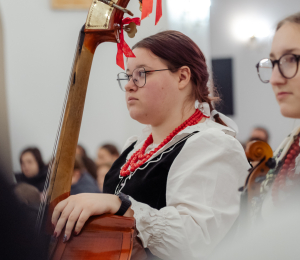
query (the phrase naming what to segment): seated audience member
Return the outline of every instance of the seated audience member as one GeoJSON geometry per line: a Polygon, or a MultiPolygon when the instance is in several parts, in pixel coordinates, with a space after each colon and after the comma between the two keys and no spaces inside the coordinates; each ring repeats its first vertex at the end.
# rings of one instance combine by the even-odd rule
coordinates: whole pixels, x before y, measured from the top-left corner
{"type": "Polygon", "coordinates": [[[108,163],[113,164],[115,160],[119,157],[119,153],[117,147],[111,144],[104,144],[106,145],[102,145],[98,150],[96,162],[97,167],[98,166],[108,163]]]}
{"type": "Polygon", "coordinates": [[[97,179],[97,167],[95,163],[92,159],[88,157],[85,149],[81,145],[77,145],[76,151],[76,155],[80,156],[86,170],[88,172],[96,179],[97,179]]]}
{"type": "Polygon", "coordinates": [[[15,186],[13,190],[15,195],[18,199],[21,204],[26,208],[27,214],[30,221],[30,226],[31,224],[32,229],[34,229],[36,222],[38,214],[38,212],[41,200],[41,194],[37,188],[32,185],[25,183],[20,183],[15,186]]]}
{"type": "Polygon", "coordinates": [[[249,138],[248,142],[251,141],[258,140],[263,141],[267,143],[269,142],[269,133],[267,129],[263,127],[254,127],[252,131],[249,138]]]}
{"type": "Polygon", "coordinates": [[[20,183],[16,185],[14,189],[15,194],[19,200],[29,206],[36,208],[38,208],[41,200],[41,196],[38,189],[32,185],[25,183],[20,183]]]}
{"type": "MultiPolygon", "coordinates": [[[[19,194],[20,185],[14,189],[7,181],[0,165],[0,206],[1,210],[0,217],[0,260],[47,260],[47,242],[42,238],[38,238],[34,229],[35,221],[32,217],[32,213],[31,209],[17,198],[16,193],[19,194]]],[[[34,200],[38,199],[36,195],[34,200]]]]}
{"type": "Polygon", "coordinates": [[[72,177],[71,195],[73,195],[81,193],[100,193],[100,191],[95,180],[89,173],[84,170],[83,164],[80,158],[80,157],[77,156],[75,160],[73,176],[72,177]]]}
{"type": "Polygon", "coordinates": [[[40,192],[42,192],[44,188],[44,184],[46,179],[47,173],[48,168],[43,161],[41,154],[38,148],[33,147],[23,150],[20,156],[20,163],[22,172],[15,175],[17,183],[22,183],[24,182],[28,184],[32,185],[37,188],[40,192]]]}
{"type": "Polygon", "coordinates": [[[113,164],[107,163],[105,164],[100,165],[97,169],[97,180],[98,186],[101,192],[103,191],[103,185],[105,177],[107,173],[110,169],[112,165],[113,164]]]}
{"type": "MultiPolygon", "coordinates": [[[[263,141],[267,143],[269,142],[269,133],[267,129],[263,127],[257,126],[258,127],[254,127],[250,135],[250,136],[246,142],[244,146],[243,144],[245,150],[246,150],[248,146],[251,141],[263,141]]],[[[255,162],[251,164],[253,165],[253,166],[257,164],[255,162]]]]}

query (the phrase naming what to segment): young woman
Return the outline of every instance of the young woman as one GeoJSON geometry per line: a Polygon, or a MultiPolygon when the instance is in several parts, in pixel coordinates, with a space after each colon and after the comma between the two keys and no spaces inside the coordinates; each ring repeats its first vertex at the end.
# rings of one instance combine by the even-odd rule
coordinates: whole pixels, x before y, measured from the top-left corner
{"type": "Polygon", "coordinates": [[[101,146],[100,146],[97,152],[97,157],[95,162],[98,167],[104,164],[110,163],[113,164],[113,163],[119,156],[119,152],[115,145],[111,144],[105,144],[101,146]]]}
{"type": "MultiPolygon", "coordinates": [[[[299,70],[300,50],[300,13],[297,14],[290,16],[283,20],[278,24],[271,48],[270,58],[261,60],[257,65],[258,74],[261,80],[266,83],[270,82],[280,108],[281,114],[285,117],[300,119],[300,74],[299,70]]],[[[261,211],[253,209],[256,212],[261,212],[263,218],[268,218],[275,215],[274,214],[280,206],[287,204],[293,196],[291,196],[295,191],[299,190],[300,172],[300,128],[296,127],[282,143],[273,156],[277,162],[277,167],[269,172],[266,179],[262,184],[262,193],[259,199],[261,203],[257,203],[257,207],[261,208],[261,211]]]]}
{"type": "Polygon", "coordinates": [[[228,125],[233,123],[214,110],[207,85],[209,77],[204,56],[197,45],[189,38],[180,32],[172,31],[165,31],[144,39],[132,47],[136,58],[127,59],[127,72],[118,74],[118,79],[121,89],[125,92],[127,107],[132,118],[147,126],[139,137],[132,137],[126,142],[123,152],[106,175],[104,185],[104,194],[85,194],[72,196],[58,204],[53,214],[52,223],[56,226],[54,235],[59,236],[66,223],[65,241],[69,239],[73,226],[78,234],[89,216],[110,213],[135,218],[138,235],[147,251],[150,260],[153,255],[162,259],[199,259],[208,255],[224,237],[235,221],[239,213],[239,197],[238,188],[243,185],[249,166],[242,147],[234,137],[235,131],[221,124],[220,116],[228,125]],[[128,199],[124,194],[129,195],[128,199]]]}
{"type": "Polygon", "coordinates": [[[22,151],[20,157],[20,163],[22,172],[18,174],[15,175],[17,182],[17,183],[21,183],[25,182],[26,183],[34,186],[41,192],[43,191],[47,173],[48,168],[43,161],[41,154],[38,148],[32,147],[33,148],[28,148],[22,151]]]}

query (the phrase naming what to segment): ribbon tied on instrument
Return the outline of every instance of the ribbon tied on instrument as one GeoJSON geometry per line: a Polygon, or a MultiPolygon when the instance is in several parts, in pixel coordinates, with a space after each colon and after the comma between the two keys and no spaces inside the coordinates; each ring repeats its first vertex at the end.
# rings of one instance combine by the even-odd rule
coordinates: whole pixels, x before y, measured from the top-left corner
{"type": "MultiPolygon", "coordinates": [[[[147,17],[152,13],[153,7],[153,0],[143,0],[142,3],[142,16],[141,18],[142,20],[147,17]]],[[[156,15],[155,24],[156,26],[162,16],[162,0],[157,0],[156,9],[156,15]]]]}
{"type": "Polygon", "coordinates": [[[128,24],[133,23],[139,26],[141,22],[140,18],[129,18],[127,17],[122,20],[120,28],[120,40],[118,44],[117,43],[118,50],[116,60],[117,58],[117,65],[121,67],[124,71],[125,68],[124,63],[124,59],[123,54],[127,57],[135,57],[134,53],[132,51],[124,39],[124,33],[123,26],[128,24]]]}

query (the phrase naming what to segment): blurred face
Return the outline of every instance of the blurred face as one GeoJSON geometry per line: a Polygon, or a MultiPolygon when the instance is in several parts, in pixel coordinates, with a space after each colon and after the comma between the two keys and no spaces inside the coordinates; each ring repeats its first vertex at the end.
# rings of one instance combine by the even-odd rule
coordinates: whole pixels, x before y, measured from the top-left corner
{"type": "MultiPolygon", "coordinates": [[[[158,125],[165,119],[175,106],[178,99],[178,82],[176,78],[177,74],[167,70],[161,71],[146,73],[146,83],[144,87],[139,88],[134,84],[132,78],[125,87],[126,93],[126,103],[131,117],[139,122],[143,124],[149,124],[153,126],[158,125]]],[[[150,50],[142,48],[137,48],[133,50],[136,58],[128,58],[126,74],[131,75],[134,69],[143,67],[146,70],[155,70],[168,69],[167,65],[158,57],[153,54],[150,50]]]]}
{"type": "MultiPolygon", "coordinates": [[[[280,73],[278,69],[278,65],[276,64],[273,70],[272,76],[270,82],[272,84],[273,90],[280,108],[282,115],[286,117],[295,118],[300,118],[300,74],[299,69],[295,77],[291,79],[287,79],[283,77],[280,73]]],[[[275,60],[279,59],[282,55],[287,54],[293,54],[300,55],[300,25],[293,23],[286,23],[277,31],[274,37],[271,50],[270,59],[275,60]]]]}
{"type": "Polygon", "coordinates": [[[103,191],[103,186],[105,177],[110,168],[111,167],[105,166],[100,166],[102,167],[98,168],[97,173],[97,180],[98,186],[101,191],[103,191]]]}
{"type": "Polygon", "coordinates": [[[117,158],[117,157],[111,154],[110,153],[110,152],[103,148],[100,148],[98,151],[96,163],[98,166],[101,165],[105,164],[109,163],[107,164],[112,164],[117,158]]]}
{"type": "Polygon", "coordinates": [[[260,140],[267,141],[267,137],[268,138],[265,132],[259,129],[254,129],[251,134],[250,139],[251,140],[260,140]]]}
{"type": "Polygon", "coordinates": [[[29,178],[33,177],[37,175],[39,171],[39,167],[37,162],[34,156],[29,152],[27,152],[23,154],[21,158],[21,167],[22,171],[27,178],[29,178]]]}
{"type": "Polygon", "coordinates": [[[82,157],[83,155],[83,151],[82,147],[78,146],[76,148],[76,155],[77,155],[82,157]]]}

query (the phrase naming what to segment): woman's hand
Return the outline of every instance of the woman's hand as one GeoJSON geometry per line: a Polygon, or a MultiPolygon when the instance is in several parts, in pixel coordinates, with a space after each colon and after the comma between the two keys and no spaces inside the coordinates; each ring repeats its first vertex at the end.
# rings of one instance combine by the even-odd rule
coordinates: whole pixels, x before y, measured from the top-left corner
{"type": "MultiPolygon", "coordinates": [[[[74,234],[79,234],[83,226],[90,216],[97,215],[101,215],[107,213],[111,214],[115,214],[119,209],[121,205],[121,201],[116,195],[106,194],[102,194],[85,193],[71,196],[65,200],[60,202],[55,208],[52,217],[52,223],[55,227],[54,236],[58,237],[66,224],[65,234],[63,241],[66,242],[70,237],[73,229],[75,225],[74,234]]],[[[133,214],[124,214],[127,216],[133,216],[133,214]]]]}

